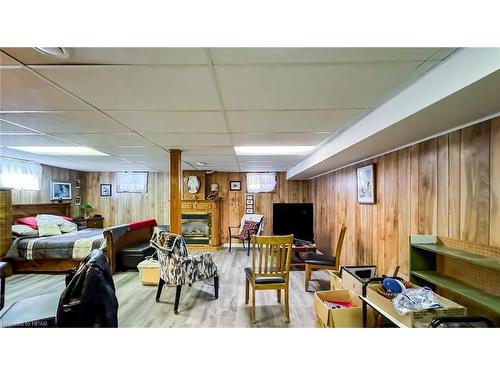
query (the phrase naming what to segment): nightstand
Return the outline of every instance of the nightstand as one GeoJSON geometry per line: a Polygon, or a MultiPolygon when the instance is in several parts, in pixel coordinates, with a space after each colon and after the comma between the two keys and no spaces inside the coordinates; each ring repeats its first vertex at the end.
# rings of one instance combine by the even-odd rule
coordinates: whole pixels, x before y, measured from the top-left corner
{"type": "Polygon", "coordinates": [[[104,228],[104,227],[103,223],[104,219],[103,217],[91,217],[86,219],[84,218],[77,218],[73,219],[73,222],[76,223],[83,228],[104,228]]]}

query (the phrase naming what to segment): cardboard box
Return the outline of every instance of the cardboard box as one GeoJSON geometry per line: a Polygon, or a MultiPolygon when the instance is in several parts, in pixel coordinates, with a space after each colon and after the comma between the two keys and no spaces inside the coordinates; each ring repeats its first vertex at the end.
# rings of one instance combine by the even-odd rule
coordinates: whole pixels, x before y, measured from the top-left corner
{"type": "Polygon", "coordinates": [[[314,308],[316,316],[316,326],[323,328],[343,328],[362,327],[362,306],[361,301],[357,295],[354,292],[345,290],[333,290],[331,291],[323,291],[315,292],[314,297],[314,308]],[[351,302],[354,306],[351,308],[331,309],[322,301],[326,301],[347,302],[351,302]]]}
{"type": "Polygon", "coordinates": [[[367,288],[367,299],[372,302],[386,313],[407,327],[428,327],[430,323],[435,317],[448,316],[466,316],[466,308],[450,300],[438,295],[439,304],[444,307],[443,308],[414,312],[410,312],[405,315],[399,315],[394,309],[392,300],[386,298],[377,292],[377,288],[378,284],[370,284],[367,288]]]}
{"type": "Polygon", "coordinates": [[[158,285],[159,283],[160,276],[159,261],[151,259],[146,259],[138,264],[138,268],[140,273],[140,278],[143,285],[158,285]]]}
{"type": "Polygon", "coordinates": [[[343,266],[341,268],[340,275],[342,280],[342,284],[344,289],[353,291],[359,295],[362,295],[362,291],[363,281],[367,279],[376,275],[376,266],[343,266]]]}
{"type": "Polygon", "coordinates": [[[339,275],[339,272],[337,271],[329,271],[330,273],[330,289],[333,290],[340,290],[344,289],[342,284],[342,280],[339,275]]]}

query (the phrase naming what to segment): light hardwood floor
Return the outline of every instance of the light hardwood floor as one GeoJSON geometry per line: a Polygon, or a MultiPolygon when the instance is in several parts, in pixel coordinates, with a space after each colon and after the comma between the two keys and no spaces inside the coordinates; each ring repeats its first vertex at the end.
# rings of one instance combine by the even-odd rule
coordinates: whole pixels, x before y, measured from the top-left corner
{"type": "MultiPolygon", "coordinates": [[[[173,313],[175,294],[175,288],[165,287],[159,303],[155,302],[156,286],[142,286],[138,273],[133,271],[117,273],[114,278],[119,304],[119,327],[314,327],[313,292],[304,292],[304,270],[295,270],[291,272],[290,307],[291,323],[285,323],[283,304],[276,301],[276,291],[257,291],[256,296],[257,303],[256,312],[257,324],[251,325],[250,305],[244,305],[244,277],[243,268],[250,265],[251,260],[242,249],[235,249],[230,253],[226,250],[214,252],[213,256],[220,270],[220,291],[218,300],[213,300],[213,287],[202,282],[183,287],[178,316],[173,313]]],[[[9,276],[6,283],[6,306],[22,298],[47,293],[62,291],[64,287],[64,275],[27,274],[9,276]]],[[[310,284],[310,291],[329,289],[329,275],[327,271],[315,271],[310,284]]]]}

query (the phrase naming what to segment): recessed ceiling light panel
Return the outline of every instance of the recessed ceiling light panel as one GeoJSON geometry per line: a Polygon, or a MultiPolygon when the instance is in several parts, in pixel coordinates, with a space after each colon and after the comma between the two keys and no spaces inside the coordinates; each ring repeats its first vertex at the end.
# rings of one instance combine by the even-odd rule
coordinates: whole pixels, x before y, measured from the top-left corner
{"type": "Polygon", "coordinates": [[[308,153],[313,150],[316,146],[236,146],[234,147],[236,155],[304,155],[308,153]]]}
{"type": "Polygon", "coordinates": [[[47,146],[8,146],[8,148],[31,153],[44,155],[59,156],[110,156],[104,153],[87,147],[75,146],[66,147],[66,146],[59,147],[47,146]]]}

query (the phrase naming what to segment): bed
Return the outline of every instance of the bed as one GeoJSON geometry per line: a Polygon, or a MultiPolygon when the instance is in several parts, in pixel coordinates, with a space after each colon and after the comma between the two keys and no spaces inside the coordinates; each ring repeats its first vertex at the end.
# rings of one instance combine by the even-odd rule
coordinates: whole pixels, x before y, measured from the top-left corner
{"type": "MultiPolygon", "coordinates": [[[[12,264],[13,271],[17,273],[26,272],[64,272],[72,268],[77,267],[81,260],[89,253],[92,248],[105,248],[105,242],[103,234],[104,229],[90,228],[84,230],[52,236],[38,237],[24,237],[14,238],[11,246],[6,255],[5,260],[12,264]]],[[[61,216],[70,216],[70,203],[43,203],[41,204],[16,204],[12,205],[12,218],[13,224],[18,218],[42,214],[49,214],[61,216]]]]}

